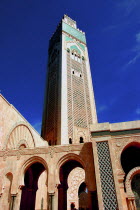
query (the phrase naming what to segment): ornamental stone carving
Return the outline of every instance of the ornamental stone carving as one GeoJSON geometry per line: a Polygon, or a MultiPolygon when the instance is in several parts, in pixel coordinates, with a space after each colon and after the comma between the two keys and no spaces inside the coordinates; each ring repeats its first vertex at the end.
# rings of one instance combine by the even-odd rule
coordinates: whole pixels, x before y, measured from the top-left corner
{"type": "Polygon", "coordinates": [[[129,198],[130,197],[134,197],[134,195],[131,188],[131,182],[134,176],[135,175],[139,173],[140,175],[140,167],[136,167],[132,169],[127,175],[125,183],[126,191],[126,192],[129,198]]]}
{"type": "Polygon", "coordinates": [[[120,173],[121,175],[125,173],[124,172],[121,165],[121,156],[122,152],[125,148],[128,145],[133,142],[140,143],[140,136],[130,136],[126,137],[123,137],[111,139],[113,140],[113,148],[112,148],[114,152],[115,156],[115,161],[117,168],[117,172],[118,176],[120,173]]]}
{"type": "Polygon", "coordinates": [[[68,177],[68,190],[67,194],[68,200],[71,202],[68,202],[68,204],[67,209],[69,210],[70,208],[70,203],[74,202],[76,204],[76,208],[78,208],[78,193],[79,187],[81,184],[81,183],[85,181],[85,173],[84,169],[80,168],[81,167],[77,167],[71,171],[68,177]]]}
{"type": "Polygon", "coordinates": [[[34,145],[34,140],[31,132],[27,126],[23,124],[19,124],[21,125],[16,126],[12,131],[8,137],[7,142],[6,148],[10,150],[13,149],[17,149],[21,146],[19,145],[23,145],[27,148],[34,148],[35,144],[34,145]]]}

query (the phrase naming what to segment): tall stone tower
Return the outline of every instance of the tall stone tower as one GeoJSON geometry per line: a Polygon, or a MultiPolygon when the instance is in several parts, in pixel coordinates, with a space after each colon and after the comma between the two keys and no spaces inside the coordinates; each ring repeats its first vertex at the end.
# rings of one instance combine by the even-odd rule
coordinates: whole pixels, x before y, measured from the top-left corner
{"type": "Polygon", "coordinates": [[[50,40],[48,54],[48,67],[47,80],[45,100],[43,116],[42,127],[42,137],[49,142],[50,145],[61,144],[81,143],[86,142],[90,140],[90,130],[89,125],[97,122],[96,111],[93,90],[89,60],[87,47],[86,42],[85,33],[78,29],[76,22],[66,15],[64,16],[50,40]]]}

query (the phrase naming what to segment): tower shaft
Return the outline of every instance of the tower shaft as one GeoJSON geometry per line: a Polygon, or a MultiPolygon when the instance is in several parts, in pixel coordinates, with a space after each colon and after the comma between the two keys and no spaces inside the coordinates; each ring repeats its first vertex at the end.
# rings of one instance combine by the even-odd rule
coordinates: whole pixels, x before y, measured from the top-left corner
{"type": "Polygon", "coordinates": [[[55,32],[50,40],[49,47],[48,69],[47,82],[47,89],[45,99],[45,103],[43,116],[42,129],[42,137],[49,142],[50,145],[59,144],[80,143],[90,141],[90,132],[89,128],[90,124],[96,123],[97,121],[96,111],[91,76],[89,60],[87,47],[86,42],[85,33],[78,29],[75,21],[65,15],[57,28],[56,32],[55,32]]]}

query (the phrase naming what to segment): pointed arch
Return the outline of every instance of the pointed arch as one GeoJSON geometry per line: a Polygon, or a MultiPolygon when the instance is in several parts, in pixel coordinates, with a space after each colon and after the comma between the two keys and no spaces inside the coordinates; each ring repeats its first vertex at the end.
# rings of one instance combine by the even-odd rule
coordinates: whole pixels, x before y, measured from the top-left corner
{"type": "Polygon", "coordinates": [[[68,176],[68,182],[67,180],[68,185],[67,196],[67,209],[69,209],[69,206],[70,208],[72,202],[76,201],[75,205],[77,209],[78,207],[78,199],[79,201],[78,194],[79,188],[81,184],[82,183],[84,182],[85,184],[85,170],[83,168],[77,167],[72,170],[71,171],[68,176]]]}
{"type": "Polygon", "coordinates": [[[68,153],[70,154],[65,155],[59,159],[59,161],[57,163],[55,173],[56,183],[59,184],[60,184],[60,180],[59,173],[61,166],[65,164],[67,162],[72,160],[76,161],[81,164],[83,168],[85,171],[86,173],[86,166],[84,162],[79,155],[72,153],[68,153]]]}
{"type": "Polygon", "coordinates": [[[70,46],[71,51],[75,51],[79,54],[81,54],[81,52],[75,43],[74,45],[70,46]]]}
{"type": "Polygon", "coordinates": [[[138,162],[139,159],[137,157],[139,153],[140,149],[140,142],[136,141],[132,141],[132,142],[127,143],[122,149],[120,152],[120,158],[121,168],[125,175],[127,175],[132,168],[134,168],[140,164],[139,160],[138,162]],[[133,158],[133,162],[132,160],[133,158]],[[133,157],[130,157],[131,156],[133,157]]]}
{"type": "Polygon", "coordinates": [[[131,188],[131,182],[134,176],[139,173],[140,175],[140,167],[136,167],[132,169],[127,175],[125,183],[126,191],[128,196],[130,197],[134,197],[134,195],[131,188]]]}
{"type": "MultiPolygon", "coordinates": [[[[20,176],[20,187],[22,191],[20,205],[20,209],[36,209],[36,200],[37,196],[36,195],[39,188],[38,187],[38,182],[40,177],[42,177],[42,181],[43,187],[41,191],[40,190],[41,195],[44,191],[44,189],[47,193],[47,189],[48,178],[47,174],[48,168],[45,160],[42,158],[38,156],[33,156],[24,163],[20,174],[20,170],[19,172],[20,176]],[[46,172],[46,176],[45,177],[41,175],[45,172],[46,172]]],[[[39,195],[38,200],[39,198],[39,203],[41,202],[41,198],[39,195]]],[[[45,197],[45,200],[47,200],[47,194],[45,197]]],[[[46,210],[46,207],[45,208],[46,210]]]]}
{"type": "Polygon", "coordinates": [[[138,141],[133,141],[128,143],[122,148],[121,153],[122,155],[122,152],[126,149],[131,146],[135,146],[140,148],[140,142],[138,141]]]}
{"type": "Polygon", "coordinates": [[[66,39],[66,43],[70,43],[78,45],[76,46],[80,48],[79,49],[83,51],[84,53],[85,49],[85,46],[82,44],[71,38],[66,36],[65,41],[66,39]]]}
{"type": "Polygon", "coordinates": [[[44,167],[47,173],[47,177],[46,184],[48,183],[48,166],[46,161],[41,157],[37,156],[34,156],[30,158],[24,162],[22,166],[19,170],[19,177],[18,175],[19,179],[19,186],[23,186],[24,184],[24,175],[30,166],[35,163],[41,163],[44,167]]]}

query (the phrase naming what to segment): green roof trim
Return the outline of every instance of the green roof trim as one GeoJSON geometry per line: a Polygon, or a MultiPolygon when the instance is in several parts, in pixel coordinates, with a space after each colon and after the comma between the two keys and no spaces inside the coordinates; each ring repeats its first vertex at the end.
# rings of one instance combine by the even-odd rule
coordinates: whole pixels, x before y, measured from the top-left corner
{"type": "Polygon", "coordinates": [[[86,39],[84,34],[76,29],[72,27],[64,22],[62,24],[62,30],[68,33],[76,38],[81,41],[85,43],[86,43],[86,39]]]}
{"type": "Polygon", "coordinates": [[[83,51],[85,51],[85,46],[80,43],[77,44],[82,48],[83,51]]]}
{"type": "Polygon", "coordinates": [[[73,39],[67,36],[65,38],[66,41],[73,41],[73,39]]]}
{"type": "MultiPolygon", "coordinates": [[[[77,43],[82,50],[85,51],[85,46],[83,44],[79,43],[77,43]]],[[[65,41],[75,41],[73,39],[67,36],[65,36],[65,41]]]]}
{"type": "Polygon", "coordinates": [[[131,134],[140,133],[140,129],[133,129],[135,130],[130,130],[116,131],[111,132],[109,131],[105,131],[91,132],[92,137],[97,137],[107,135],[115,136],[120,135],[124,135],[131,134]]]}
{"type": "Polygon", "coordinates": [[[78,51],[79,54],[81,54],[81,53],[77,46],[75,45],[74,45],[70,47],[71,50],[75,50],[78,51]]]}

